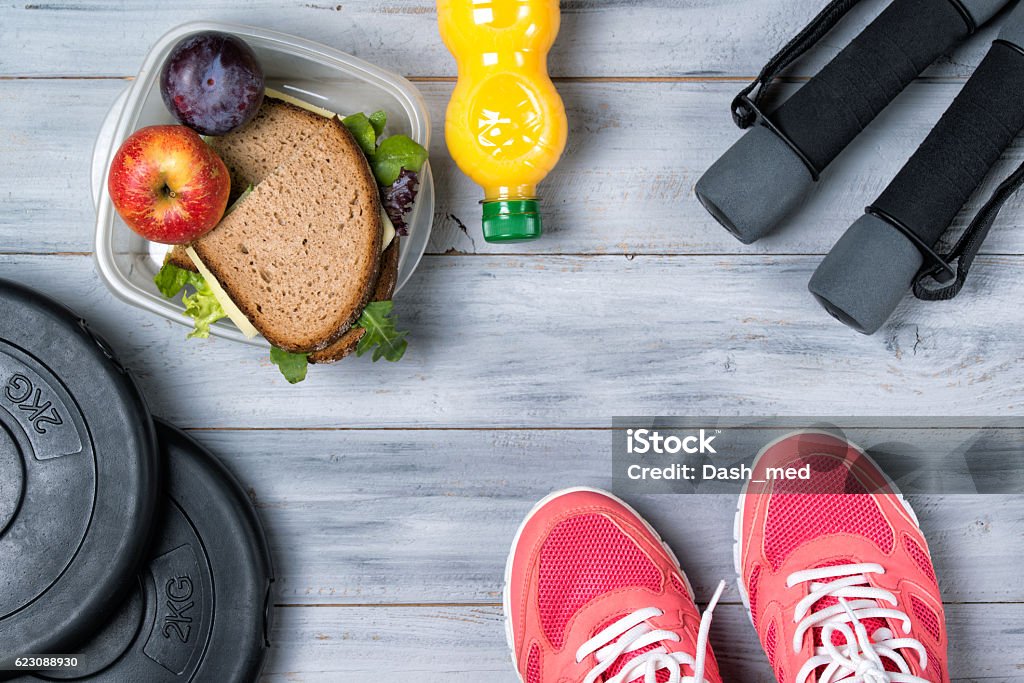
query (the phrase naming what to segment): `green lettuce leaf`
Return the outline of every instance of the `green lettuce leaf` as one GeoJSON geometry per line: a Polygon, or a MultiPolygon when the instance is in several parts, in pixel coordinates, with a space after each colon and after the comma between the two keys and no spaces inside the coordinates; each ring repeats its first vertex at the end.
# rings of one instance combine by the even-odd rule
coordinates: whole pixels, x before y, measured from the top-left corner
{"type": "Polygon", "coordinates": [[[297,354],[288,352],[276,347],[272,347],[270,353],[270,359],[279,369],[284,378],[291,384],[295,384],[302,381],[306,378],[308,366],[308,354],[297,354]]]}
{"type": "Polygon", "coordinates": [[[387,123],[387,115],[385,111],[381,110],[375,112],[368,117],[370,123],[378,138],[382,135],[387,123]]]}
{"type": "Polygon", "coordinates": [[[378,133],[370,118],[365,113],[356,113],[345,118],[341,121],[350,132],[351,132],[365,155],[371,157],[376,151],[378,133]]]}
{"type": "Polygon", "coordinates": [[[399,332],[396,328],[395,319],[392,315],[393,307],[393,301],[381,301],[368,304],[356,325],[367,330],[356,346],[356,356],[361,356],[372,349],[373,353],[372,358],[374,362],[382,358],[395,363],[402,358],[406,350],[408,343],[406,339],[407,332],[399,332]]]}
{"type": "Polygon", "coordinates": [[[193,318],[194,322],[194,328],[187,338],[208,338],[210,333],[210,325],[220,319],[227,316],[219,302],[214,295],[204,280],[202,286],[196,288],[192,295],[183,295],[182,302],[185,306],[185,314],[193,318]]]}
{"type": "Polygon", "coordinates": [[[187,286],[192,288],[192,293],[182,293],[181,301],[185,307],[184,314],[194,319],[194,328],[187,338],[208,338],[210,331],[210,325],[220,319],[226,317],[226,314],[203,277],[199,274],[178,267],[167,262],[156,275],[154,281],[160,292],[167,298],[173,298],[187,286]]]}
{"type": "Polygon", "coordinates": [[[381,139],[388,119],[385,111],[380,110],[372,114],[358,113],[346,117],[341,121],[353,135],[369,161],[378,183],[385,188],[393,185],[403,169],[414,172],[419,172],[428,156],[427,150],[406,135],[396,135],[381,139]]]}
{"type": "Polygon", "coordinates": [[[419,172],[427,159],[428,154],[426,149],[405,135],[393,135],[383,140],[377,148],[370,160],[370,165],[379,184],[385,187],[391,186],[397,179],[403,168],[410,171],[419,172]]]}
{"type": "Polygon", "coordinates": [[[166,263],[154,277],[154,281],[161,294],[167,298],[172,298],[178,294],[188,283],[190,278],[194,274],[189,271],[180,268],[170,263],[166,263]]]}

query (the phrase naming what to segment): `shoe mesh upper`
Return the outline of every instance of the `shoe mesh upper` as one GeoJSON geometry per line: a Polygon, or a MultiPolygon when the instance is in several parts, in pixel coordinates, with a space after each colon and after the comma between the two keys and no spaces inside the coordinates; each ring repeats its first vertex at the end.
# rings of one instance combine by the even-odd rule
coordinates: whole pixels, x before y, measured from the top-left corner
{"type": "Polygon", "coordinates": [[[926,670],[929,676],[930,680],[940,681],[943,680],[943,676],[942,667],[938,659],[931,648],[926,645],[925,648],[928,659],[928,666],[926,670]]]}
{"type": "Polygon", "coordinates": [[[671,574],[670,579],[673,586],[681,595],[689,596],[689,592],[681,578],[675,574],[671,574]]]}
{"type": "Polygon", "coordinates": [[[925,575],[929,577],[933,583],[937,586],[938,584],[932,563],[928,555],[921,546],[908,536],[904,536],[904,547],[913,560],[919,567],[925,575]]]}
{"type": "Polygon", "coordinates": [[[940,640],[940,631],[939,620],[935,612],[923,601],[916,596],[911,596],[911,603],[914,615],[918,621],[935,640],[940,640]]]}
{"type": "Polygon", "coordinates": [[[763,567],[758,563],[753,570],[748,586],[748,602],[752,621],[757,627],[757,604],[758,588],[760,576],[763,567]]]}
{"type": "Polygon", "coordinates": [[[598,514],[587,514],[568,519],[556,525],[541,547],[538,584],[540,621],[546,637],[557,650],[564,645],[565,628],[575,613],[592,600],[610,591],[628,587],[644,588],[658,593],[662,587],[662,577],[656,565],[627,535],[606,516],[598,514]]]}
{"type": "Polygon", "coordinates": [[[765,557],[776,571],[781,567],[791,552],[805,543],[822,536],[841,534],[859,535],[871,541],[884,553],[892,552],[895,533],[870,495],[845,495],[846,494],[867,494],[866,489],[844,466],[836,466],[836,462],[832,457],[815,455],[805,458],[815,472],[810,480],[782,480],[777,483],[775,492],[769,505],[764,540],[765,557]]]}
{"type": "Polygon", "coordinates": [[[526,683],[542,683],[540,656],[540,649],[535,643],[531,648],[527,663],[526,683]]]}

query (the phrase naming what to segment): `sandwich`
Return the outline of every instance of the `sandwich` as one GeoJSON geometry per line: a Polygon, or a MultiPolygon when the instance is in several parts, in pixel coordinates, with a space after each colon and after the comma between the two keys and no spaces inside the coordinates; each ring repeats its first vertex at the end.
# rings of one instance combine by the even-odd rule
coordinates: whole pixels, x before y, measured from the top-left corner
{"type": "Polygon", "coordinates": [[[166,297],[182,296],[186,314],[196,321],[191,336],[206,337],[211,323],[226,316],[248,337],[263,336],[272,346],[271,358],[290,382],[302,381],[309,363],[332,363],[352,354],[372,353],[374,359],[399,360],[407,347],[405,333],[396,329],[391,299],[397,280],[400,235],[407,230],[403,219],[414,201],[426,150],[405,136],[381,137],[387,120],[383,112],[342,117],[282,94],[269,91],[255,119],[237,131],[206,141],[225,163],[231,178],[230,208],[215,228],[190,244],[172,248],[155,282],[166,297]]]}

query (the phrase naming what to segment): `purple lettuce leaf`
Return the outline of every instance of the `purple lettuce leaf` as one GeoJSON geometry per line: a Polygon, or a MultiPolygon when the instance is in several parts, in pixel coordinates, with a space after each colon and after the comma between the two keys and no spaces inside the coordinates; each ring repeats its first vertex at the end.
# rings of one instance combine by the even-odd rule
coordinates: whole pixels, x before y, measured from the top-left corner
{"type": "Polygon", "coordinates": [[[399,235],[404,236],[408,235],[408,227],[405,218],[415,200],[419,187],[418,173],[407,169],[403,168],[395,182],[391,186],[381,189],[381,199],[383,207],[399,235]]]}

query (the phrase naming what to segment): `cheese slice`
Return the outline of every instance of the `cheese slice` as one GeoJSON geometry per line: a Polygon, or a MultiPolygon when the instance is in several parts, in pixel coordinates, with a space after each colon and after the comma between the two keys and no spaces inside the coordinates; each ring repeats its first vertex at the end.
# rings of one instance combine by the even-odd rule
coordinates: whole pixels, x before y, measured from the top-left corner
{"type": "Polygon", "coordinates": [[[337,114],[324,108],[309,103],[286,93],[269,88],[265,88],[265,95],[280,100],[332,120],[337,114]]]}
{"type": "Polygon", "coordinates": [[[259,335],[258,331],[227,294],[214,276],[201,260],[193,248],[189,245],[185,251],[204,279],[228,317],[247,338],[251,339],[259,335]]]}
{"type": "Polygon", "coordinates": [[[390,244],[393,240],[396,234],[396,231],[391,220],[385,211],[381,208],[381,218],[383,227],[382,236],[382,244],[381,251],[383,252],[390,244]]]}

